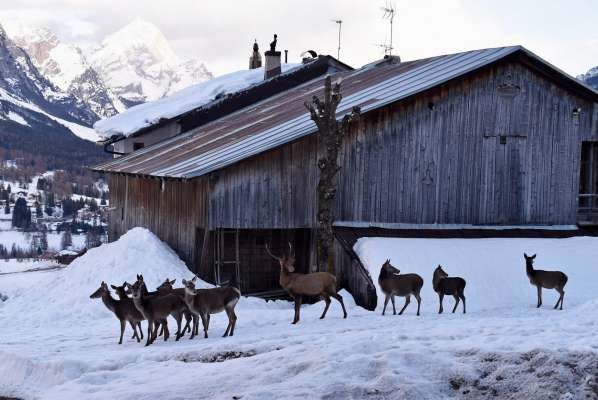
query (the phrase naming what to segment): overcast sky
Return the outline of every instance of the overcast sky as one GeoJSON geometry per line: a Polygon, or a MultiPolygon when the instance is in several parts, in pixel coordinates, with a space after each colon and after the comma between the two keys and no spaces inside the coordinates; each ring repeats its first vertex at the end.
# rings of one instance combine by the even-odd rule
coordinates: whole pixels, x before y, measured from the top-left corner
{"type": "MultiPolygon", "coordinates": [[[[204,60],[209,69],[217,75],[247,67],[247,60],[255,37],[262,49],[266,48],[275,31],[279,36],[279,49],[289,49],[289,61],[297,61],[301,52],[310,49],[336,56],[338,30],[332,19],[342,19],[341,60],[356,67],[381,57],[384,51],[378,45],[389,41],[389,23],[382,19],[384,0],[123,0],[0,0],[0,20],[18,17],[45,24],[56,31],[62,39],[84,45],[99,42],[107,34],[119,28],[138,16],[158,26],[182,58],[195,57],[204,60]]],[[[397,13],[394,38],[395,51],[405,60],[486,47],[521,44],[571,74],[577,75],[598,64],[598,0],[396,0],[397,13]]]]}

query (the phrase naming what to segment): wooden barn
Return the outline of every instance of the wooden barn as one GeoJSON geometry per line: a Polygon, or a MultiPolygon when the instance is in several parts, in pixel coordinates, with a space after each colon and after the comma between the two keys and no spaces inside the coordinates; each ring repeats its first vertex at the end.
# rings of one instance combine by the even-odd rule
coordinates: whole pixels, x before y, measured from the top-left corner
{"type": "MultiPolygon", "coordinates": [[[[333,81],[342,81],[343,100],[338,109],[339,119],[355,105],[362,108],[362,118],[347,134],[340,156],[336,210],[337,221],[336,270],[341,285],[353,293],[358,303],[371,310],[376,305],[375,291],[371,279],[351,249],[356,230],[378,228],[411,230],[493,228],[574,229],[578,223],[598,222],[598,93],[519,46],[478,50],[405,62],[394,57],[333,75],[333,81]]],[[[112,241],[134,226],[146,226],[175,249],[193,271],[206,280],[219,283],[237,276],[244,294],[267,295],[278,289],[278,266],[263,250],[267,242],[275,252],[282,252],[289,240],[296,249],[298,271],[309,272],[314,264],[318,139],[315,128],[303,104],[314,96],[322,96],[324,77],[319,77],[189,131],[94,168],[108,175],[113,211],[108,233],[112,241]]]]}

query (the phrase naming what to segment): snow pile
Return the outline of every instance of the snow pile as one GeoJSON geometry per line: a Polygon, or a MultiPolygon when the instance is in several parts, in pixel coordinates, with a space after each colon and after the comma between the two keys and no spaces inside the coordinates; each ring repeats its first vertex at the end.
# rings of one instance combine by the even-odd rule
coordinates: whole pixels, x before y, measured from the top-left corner
{"type": "Polygon", "coordinates": [[[65,325],[103,318],[115,318],[98,299],[88,298],[100,285],[102,281],[112,284],[120,285],[125,281],[134,282],[137,274],[143,274],[148,288],[152,290],[163,282],[165,278],[176,278],[178,284],[184,278],[188,279],[193,276],[184,263],[169,247],[148,230],[143,228],[134,228],[121,237],[118,241],[89,250],[85,255],[77,259],[69,266],[54,274],[53,278],[39,283],[34,286],[6,293],[10,299],[0,311],[0,320],[3,314],[18,318],[20,313],[14,311],[27,307],[29,311],[23,322],[42,326],[49,323],[65,325]]]}
{"type": "MultiPolygon", "coordinates": [[[[424,239],[388,238],[362,238],[355,244],[355,249],[372,277],[378,293],[377,310],[381,311],[384,303],[384,297],[378,286],[378,278],[381,266],[387,258],[403,273],[418,273],[424,280],[422,291],[422,313],[438,312],[438,298],[432,287],[432,274],[438,264],[451,276],[462,276],[467,282],[465,290],[468,312],[501,308],[514,309],[536,306],[536,290],[527,279],[523,254],[537,254],[534,267],[538,269],[558,269],[566,273],[569,279],[565,288],[564,309],[597,299],[596,280],[598,270],[598,237],[576,237],[563,239],[520,239],[512,238],[474,239],[424,239]]],[[[558,297],[556,291],[543,289],[543,307],[553,307],[558,297]]],[[[451,295],[444,299],[445,312],[451,311],[454,301],[451,295]]],[[[406,313],[414,313],[416,309],[414,298],[406,313]]],[[[398,304],[402,307],[403,299],[398,297],[398,304]]]]}
{"type": "MultiPolygon", "coordinates": [[[[154,101],[138,105],[110,118],[98,121],[93,126],[100,138],[107,139],[115,135],[129,136],[143,128],[153,125],[162,119],[170,119],[214,101],[216,97],[240,91],[248,88],[263,81],[264,71],[262,67],[257,69],[236,71],[183,89],[167,97],[154,101]]],[[[300,64],[282,64],[282,72],[286,73],[302,65],[300,64]]]]}

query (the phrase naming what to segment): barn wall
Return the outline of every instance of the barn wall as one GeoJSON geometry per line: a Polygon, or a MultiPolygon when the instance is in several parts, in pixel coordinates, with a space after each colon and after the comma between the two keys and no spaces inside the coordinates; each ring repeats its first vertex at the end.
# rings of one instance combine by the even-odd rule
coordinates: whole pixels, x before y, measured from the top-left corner
{"type": "Polygon", "coordinates": [[[372,113],[346,138],[341,158],[340,189],[338,195],[338,220],[391,223],[520,225],[527,224],[575,224],[579,174],[581,137],[591,132],[592,105],[551,83],[520,64],[506,64],[448,84],[413,100],[372,113]],[[514,97],[499,94],[501,84],[505,92],[517,85],[520,89],[514,97]],[[573,118],[573,108],[582,107],[582,114],[577,118],[573,118]]]}
{"type": "Polygon", "coordinates": [[[110,216],[109,239],[114,241],[133,227],[139,226],[147,228],[172,247],[187,264],[191,269],[195,269],[195,258],[198,254],[197,248],[201,249],[201,244],[197,242],[196,232],[203,232],[207,222],[207,195],[208,185],[207,178],[201,178],[188,182],[169,180],[164,181],[130,176],[110,175],[109,179],[111,206],[115,207],[110,216]]]}
{"type": "MultiPolygon", "coordinates": [[[[518,63],[510,63],[496,66],[444,85],[412,99],[365,115],[346,138],[340,161],[337,219],[341,221],[422,224],[545,225],[575,225],[582,138],[596,137],[592,125],[593,105],[518,63]],[[579,117],[572,116],[575,108],[583,109],[579,117]]],[[[317,172],[315,134],[303,139],[240,162],[213,174],[215,184],[210,199],[210,227],[264,228],[301,228],[315,225],[317,172]]]]}
{"type": "Polygon", "coordinates": [[[267,229],[312,227],[315,220],[317,175],[316,160],[316,137],[312,135],[296,142],[274,149],[263,154],[240,162],[210,175],[213,187],[210,197],[210,226],[226,228],[260,228],[267,229]]]}

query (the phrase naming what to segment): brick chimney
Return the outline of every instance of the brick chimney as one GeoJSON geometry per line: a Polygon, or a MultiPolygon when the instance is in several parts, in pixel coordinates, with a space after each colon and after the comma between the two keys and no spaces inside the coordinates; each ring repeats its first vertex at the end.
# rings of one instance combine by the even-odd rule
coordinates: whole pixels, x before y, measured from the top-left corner
{"type": "Polygon", "coordinates": [[[276,50],[277,39],[277,35],[274,33],[274,40],[270,44],[270,50],[265,52],[265,57],[264,80],[268,79],[278,75],[281,73],[281,52],[276,50]]]}

